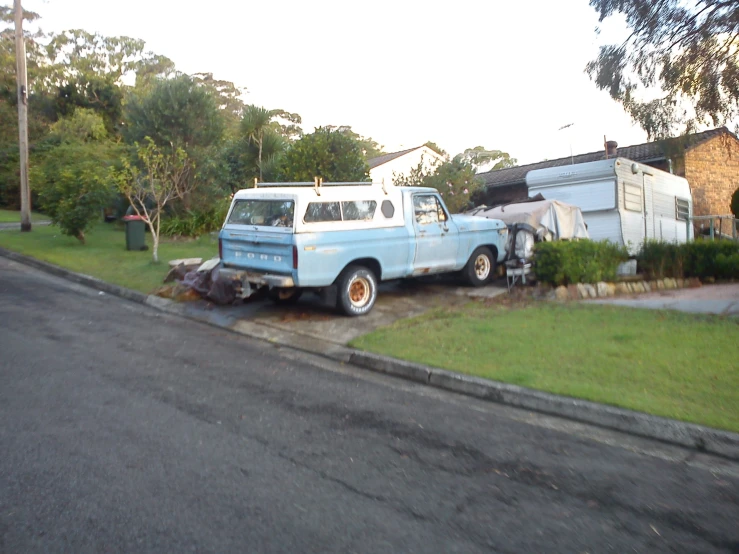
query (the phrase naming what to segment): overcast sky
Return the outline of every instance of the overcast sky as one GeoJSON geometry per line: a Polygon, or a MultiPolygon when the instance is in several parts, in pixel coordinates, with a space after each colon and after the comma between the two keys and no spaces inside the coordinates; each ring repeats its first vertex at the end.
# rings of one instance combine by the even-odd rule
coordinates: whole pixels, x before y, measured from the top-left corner
{"type": "Polygon", "coordinates": [[[41,26],[46,32],[77,28],[110,36],[124,35],[145,40],[149,49],[172,59],[184,73],[208,72],[246,88],[245,102],[300,113],[306,132],[320,125],[350,125],[357,133],[374,138],[389,151],[413,147],[431,139],[452,154],[477,145],[507,151],[523,164],[602,149],[604,135],[623,146],[645,142],[647,137],[606,93],[598,91],[584,72],[585,64],[596,56],[599,44],[618,41],[624,30],[618,21],[604,27],[601,37],[596,36],[597,15],[587,0],[455,1],[377,0],[368,3],[349,0],[226,0],[206,2],[163,0],[128,0],[119,3],[102,0],[22,0],[25,8],[41,14],[41,26]]]}

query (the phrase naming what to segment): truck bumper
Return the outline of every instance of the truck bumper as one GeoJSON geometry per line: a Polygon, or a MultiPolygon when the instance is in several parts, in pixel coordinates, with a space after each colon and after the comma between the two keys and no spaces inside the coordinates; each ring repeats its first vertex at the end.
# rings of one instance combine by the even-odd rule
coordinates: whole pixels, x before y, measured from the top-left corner
{"type": "Polygon", "coordinates": [[[242,298],[247,298],[257,289],[264,286],[271,288],[291,288],[295,286],[292,276],[258,273],[240,269],[224,267],[220,271],[221,275],[230,279],[241,281],[242,285],[242,298]]]}

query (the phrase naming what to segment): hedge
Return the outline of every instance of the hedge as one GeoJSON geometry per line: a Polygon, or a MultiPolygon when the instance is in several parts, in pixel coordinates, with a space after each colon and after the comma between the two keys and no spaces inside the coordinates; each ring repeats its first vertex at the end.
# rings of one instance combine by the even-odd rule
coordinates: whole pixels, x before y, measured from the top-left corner
{"type": "Polygon", "coordinates": [[[637,257],[639,270],[652,280],[666,277],[679,278],[689,277],[723,279],[739,279],[739,242],[727,240],[697,240],[693,242],[680,244],[656,241],[648,241],[644,243],[637,257]]]}
{"type": "Polygon", "coordinates": [[[629,258],[626,248],[607,241],[578,240],[580,241],[558,241],[537,243],[535,247],[536,275],[539,281],[546,282],[556,286],[577,283],[596,283],[602,281],[611,281],[615,280],[618,265],[629,258]]]}

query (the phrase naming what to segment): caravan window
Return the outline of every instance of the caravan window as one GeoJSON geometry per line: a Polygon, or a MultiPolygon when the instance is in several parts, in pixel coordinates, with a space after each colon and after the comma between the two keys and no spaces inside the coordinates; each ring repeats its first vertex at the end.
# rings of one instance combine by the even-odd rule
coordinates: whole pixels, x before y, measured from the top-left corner
{"type": "Polygon", "coordinates": [[[689,201],[685,199],[679,198],[676,197],[676,219],[681,220],[687,221],[690,215],[689,210],[689,201]]]}
{"type": "Polygon", "coordinates": [[[624,208],[629,211],[642,212],[643,201],[642,198],[642,190],[641,186],[627,183],[624,183],[624,208]]]}

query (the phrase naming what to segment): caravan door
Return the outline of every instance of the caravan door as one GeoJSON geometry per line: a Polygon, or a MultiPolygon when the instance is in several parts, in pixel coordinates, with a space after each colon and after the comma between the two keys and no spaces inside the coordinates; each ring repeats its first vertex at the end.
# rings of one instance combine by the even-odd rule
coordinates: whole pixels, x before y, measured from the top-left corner
{"type": "Polygon", "coordinates": [[[644,221],[645,239],[655,239],[655,225],[653,192],[654,190],[654,176],[645,172],[643,175],[643,187],[644,209],[644,221]]]}

